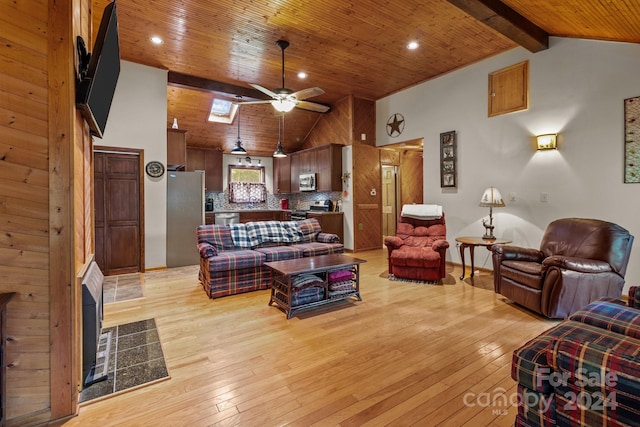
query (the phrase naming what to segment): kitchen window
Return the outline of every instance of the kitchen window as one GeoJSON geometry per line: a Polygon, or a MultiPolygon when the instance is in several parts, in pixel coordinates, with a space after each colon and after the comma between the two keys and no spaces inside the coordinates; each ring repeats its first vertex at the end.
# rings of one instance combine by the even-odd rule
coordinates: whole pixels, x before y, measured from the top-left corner
{"type": "Polygon", "coordinates": [[[253,166],[229,165],[228,179],[229,185],[229,201],[232,203],[260,203],[266,201],[265,169],[263,166],[253,166]]]}

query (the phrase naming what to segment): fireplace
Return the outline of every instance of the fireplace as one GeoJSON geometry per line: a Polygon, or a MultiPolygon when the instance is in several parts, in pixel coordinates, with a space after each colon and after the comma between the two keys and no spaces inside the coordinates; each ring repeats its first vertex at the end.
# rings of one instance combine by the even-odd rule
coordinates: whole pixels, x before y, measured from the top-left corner
{"type": "Polygon", "coordinates": [[[83,306],[82,313],[82,354],[83,376],[84,384],[88,385],[106,378],[106,374],[104,374],[102,369],[96,369],[102,363],[98,363],[98,349],[100,344],[103,315],[103,286],[104,276],[94,260],[88,268],[82,280],[82,302],[83,306]]]}

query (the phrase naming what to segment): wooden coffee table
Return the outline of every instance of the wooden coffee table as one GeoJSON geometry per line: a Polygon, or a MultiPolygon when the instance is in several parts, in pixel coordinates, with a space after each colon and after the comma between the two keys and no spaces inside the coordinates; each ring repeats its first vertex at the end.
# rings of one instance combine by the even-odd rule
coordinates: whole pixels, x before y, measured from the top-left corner
{"type": "Polygon", "coordinates": [[[273,304],[285,313],[288,320],[295,312],[350,298],[354,298],[360,301],[362,300],[359,290],[359,265],[367,261],[342,254],[325,255],[280,261],[267,262],[264,264],[271,269],[271,294],[269,305],[273,304]],[[297,291],[292,285],[292,280],[299,274],[315,274],[322,278],[323,298],[318,301],[295,306],[291,305],[293,294],[297,291]],[[333,295],[329,292],[328,276],[331,271],[351,269],[352,275],[352,289],[333,295]]]}

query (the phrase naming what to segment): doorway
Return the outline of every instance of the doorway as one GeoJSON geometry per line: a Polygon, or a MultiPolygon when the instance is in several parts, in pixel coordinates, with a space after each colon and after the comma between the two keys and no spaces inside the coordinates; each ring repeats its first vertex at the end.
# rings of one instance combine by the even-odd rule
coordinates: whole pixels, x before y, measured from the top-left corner
{"type": "Polygon", "coordinates": [[[396,227],[398,211],[398,166],[392,165],[382,165],[382,208],[383,230],[383,239],[387,236],[394,236],[396,233],[396,227]]]}
{"type": "Polygon", "coordinates": [[[94,147],[94,156],[95,259],[104,275],[113,275],[140,272],[144,272],[144,239],[143,178],[141,174],[143,158],[142,150],[102,147],[94,147]]]}

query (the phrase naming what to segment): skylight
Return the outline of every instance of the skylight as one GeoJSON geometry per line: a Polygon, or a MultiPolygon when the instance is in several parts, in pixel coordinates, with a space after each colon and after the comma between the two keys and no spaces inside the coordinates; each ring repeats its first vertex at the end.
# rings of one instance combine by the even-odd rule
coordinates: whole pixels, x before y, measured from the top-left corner
{"type": "Polygon", "coordinates": [[[208,119],[209,122],[228,123],[226,124],[232,123],[234,117],[237,110],[237,106],[234,102],[227,100],[215,98],[214,97],[211,107],[210,113],[208,119]]]}

